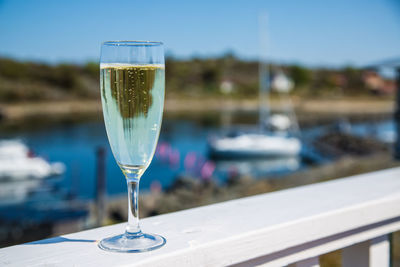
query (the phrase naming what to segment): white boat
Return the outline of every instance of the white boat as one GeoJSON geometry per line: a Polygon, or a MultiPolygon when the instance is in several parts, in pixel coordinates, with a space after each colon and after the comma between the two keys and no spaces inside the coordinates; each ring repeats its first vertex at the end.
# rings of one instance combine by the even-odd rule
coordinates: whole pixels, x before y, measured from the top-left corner
{"type": "Polygon", "coordinates": [[[300,153],[301,147],[300,141],[296,138],[276,135],[254,134],[242,134],[235,137],[224,137],[216,139],[210,141],[210,151],[213,156],[219,158],[247,158],[251,157],[255,158],[260,157],[287,157],[296,156],[300,153]]]}
{"type": "Polygon", "coordinates": [[[6,141],[0,141],[0,180],[10,180],[39,179],[62,174],[65,170],[65,164],[58,162],[50,163],[41,157],[33,156],[29,149],[25,144],[18,140],[8,140],[6,141]]]}

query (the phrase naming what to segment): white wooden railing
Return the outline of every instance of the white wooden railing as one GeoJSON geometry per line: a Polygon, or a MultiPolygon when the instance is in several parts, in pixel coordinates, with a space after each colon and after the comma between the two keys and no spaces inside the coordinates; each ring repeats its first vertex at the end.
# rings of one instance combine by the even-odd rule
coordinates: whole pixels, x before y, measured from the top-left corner
{"type": "Polygon", "coordinates": [[[166,237],[167,243],[163,248],[150,252],[135,254],[125,254],[105,252],[97,248],[97,239],[123,232],[125,224],[114,225],[21,245],[0,249],[0,266],[182,266],[253,266],[257,265],[274,266],[319,266],[318,259],[319,255],[342,248],[342,261],[344,267],[370,266],[375,267],[389,267],[389,249],[388,234],[400,229],[400,168],[396,168],[280,191],[226,202],[149,218],[142,220],[142,227],[144,231],[159,233],[166,237]]]}

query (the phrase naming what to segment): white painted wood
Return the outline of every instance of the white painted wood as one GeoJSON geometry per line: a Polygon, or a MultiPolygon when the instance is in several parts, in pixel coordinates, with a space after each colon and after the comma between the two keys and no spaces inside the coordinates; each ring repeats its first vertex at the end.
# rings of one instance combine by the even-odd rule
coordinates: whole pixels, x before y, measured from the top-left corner
{"type": "Polygon", "coordinates": [[[255,196],[144,219],[141,224],[144,231],[159,233],[166,237],[167,243],[163,248],[149,252],[137,254],[123,254],[106,252],[97,248],[97,241],[102,238],[123,232],[125,224],[121,224],[85,231],[47,240],[0,249],[0,266],[173,266],[225,266],[229,265],[244,266],[264,265],[269,266],[281,266],[315,257],[330,251],[356,244],[400,229],[400,168],[372,173],[255,196]]]}
{"type": "Polygon", "coordinates": [[[350,245],[368,240],[380,235],[397,231],[400,227],[400,219],[392,220],[391,221],[378,224],[374,224],[367,227],[363,227],[328,237],[309,242],[280,251],[278,253],[274,253],[235,265],[236,266],[255,266],[267,262],[269,266],[284,266],[289,262],[293,262],[313,256],[318,256],[350,245]]]}
{"type": "Polygon", "coordinates": [[[306,259],[290,265],[287,267],[319,267],[319,257],[315,257],[307,259],[306,259]]]}
{"type": "Polygon", "coordinates": [[[369,261],[370,267],[389,267],[390,265],[390,244],[388,235],[384,235],[379,237],[378,237],[371,240],[370,242],[369,257],[369,261]]]}
{"type": "Polygon", "coordinates": [[[367,266],[372,267],[389,267],[390,263],[390,246],[388,238],[388,235],[384,235],[375,238],[368,241],[363,242],[347,247],[342,250],[342,267],[363,267],[367,266]]]}

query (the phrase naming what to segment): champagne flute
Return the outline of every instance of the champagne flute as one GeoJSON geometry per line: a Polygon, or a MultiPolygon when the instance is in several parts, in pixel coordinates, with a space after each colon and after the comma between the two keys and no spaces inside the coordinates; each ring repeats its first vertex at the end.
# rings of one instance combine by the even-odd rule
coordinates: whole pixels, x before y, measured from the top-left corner
{"type": "Polygon", "coordinates": [[[100,240],[99,247],[104,250],[120,252],[140,252],[152,250],[163,246],[166,242],[165,238],[159,235],[143,233],[139,226],[138,203],[139,185],[140,179],[152,160],[158,140],[162,119],[164,100],[165,74],[163,44],[159,42],[137,41],[110,41],[102,43],[100,65],[100,81],[101,95],[104,119],[108,138],[113,154],[127,181],[129,203],[128,222],[125,233],[100,240]]]}

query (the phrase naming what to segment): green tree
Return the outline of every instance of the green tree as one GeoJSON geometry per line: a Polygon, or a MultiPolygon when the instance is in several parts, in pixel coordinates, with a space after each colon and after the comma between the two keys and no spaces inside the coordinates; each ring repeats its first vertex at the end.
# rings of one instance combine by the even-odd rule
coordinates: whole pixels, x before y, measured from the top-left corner
{"type": "Polygon", "coordinates": [[[290,76],[293,80],[295,84],[295,86],[305,86],[310,84],[312,78],[312,74],[310,70],[306,68],[296,65],[289,67],[289,72],[290,76]]]}

